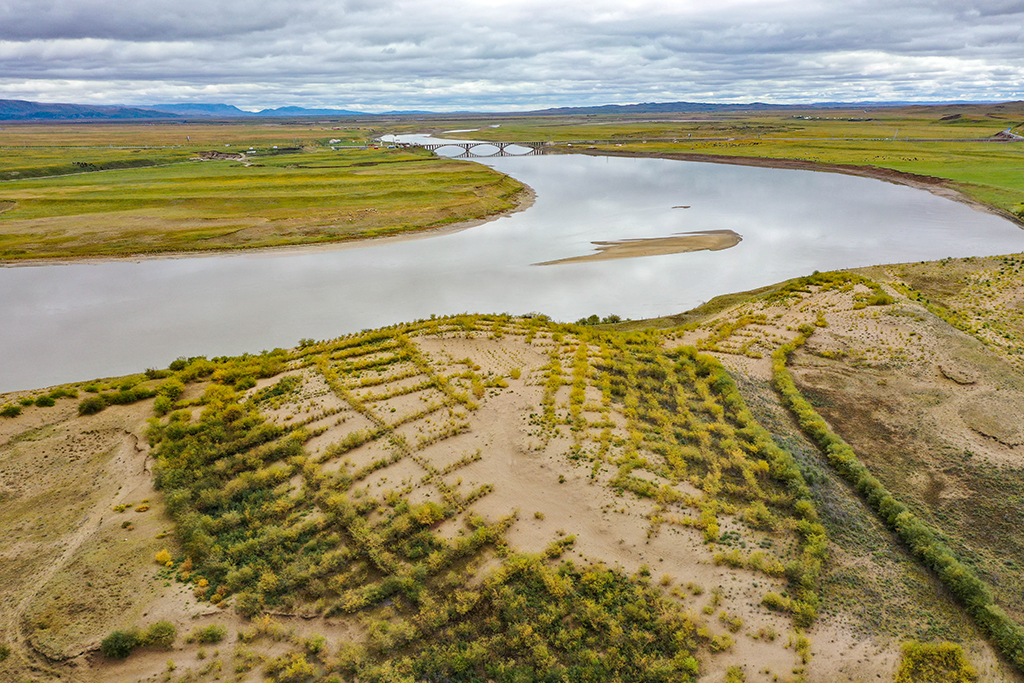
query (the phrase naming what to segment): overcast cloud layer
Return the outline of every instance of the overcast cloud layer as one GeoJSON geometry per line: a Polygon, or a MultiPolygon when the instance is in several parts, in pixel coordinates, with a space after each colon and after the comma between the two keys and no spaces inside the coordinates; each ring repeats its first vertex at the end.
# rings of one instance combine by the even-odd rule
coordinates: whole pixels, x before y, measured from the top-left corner
{"type": "Polygon", "coordinates": [[[287,105],[357,109],[499,110],[656,101],[763,102],[993,100],[1024,99],[1024,1],[1000,0],[967,3],[942,0],[758,0],[675,0],[323,0],[269,3],[235,0],[0,0],[0,98],[99,104],[127,103],[223,102],[249,109],[287,105]]]}

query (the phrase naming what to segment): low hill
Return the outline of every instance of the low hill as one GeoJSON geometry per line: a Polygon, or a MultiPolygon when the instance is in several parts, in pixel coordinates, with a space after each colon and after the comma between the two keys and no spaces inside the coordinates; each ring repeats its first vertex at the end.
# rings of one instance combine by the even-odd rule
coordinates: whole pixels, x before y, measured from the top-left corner
{"type": "Polygon", "coordinates": [[[357,111],[325,108],[311,109],[292,106],[266,109],[256,112],[242,110],[232,105],[191,103],[181,104],[165,104],[134,107],[115,105],[106,106],[57,103],[44,103],[16,100],[0,100],[0,120],[15,121],[37,121],[170,119],[183,117],[240,118],[314,116],[343,116],[368,115],[357,111]]]}
{"type": "Polygon", "coordinates": [[[720,299],[675,318],[610,325],[560,325],[541,317],[461,316],[423,321],[237,358],[190,358],[139,375],[0,397],[0,555],[0,672],[17,680],[124,681],[160,680],[239,681],[583,680],[748,682],[1023,681],[1020,501],[1024,501],[1019,405],[1024,405],[1020,316],[1013,307],[1024,257],[958,260],[819,275],[720,299]]]}
{"type": "Polygon", "coordinates": [[[681,102],[657,102],[622,105],[602,105],[578,107],[560,107],[527,112],[532,115],[604,115],[627,114],[760,112],[773,112],[795,110],[801,111],[812,110],[845,109],[871,107],[897,107],[908,106],[907,102],[824,102],[793,104],[776,104],[759,102],[741,103],[681,102]]]}
{"type": "Polygon", "coordinates": [[[185,103],[181,104],[170,104],[150,105],[144,108],[184,116],[198,116],[220,118],[245,118],[302,116],[367,116],[362,112],[342,109],[322,108],[311,109],[295,106],[287,106],[276,108],[269,108],[254,112],[243,110],[232,105],[220,104],[185,103]]]}
{"type": "Polygon", "coordinates": [[[134,107],[87,105],[56,103],[43,103],[15,100],[0,100],[0,120],[15,121],[85,120],[108,120],[161,119],[174,118],[176,114],[134,107]]]}

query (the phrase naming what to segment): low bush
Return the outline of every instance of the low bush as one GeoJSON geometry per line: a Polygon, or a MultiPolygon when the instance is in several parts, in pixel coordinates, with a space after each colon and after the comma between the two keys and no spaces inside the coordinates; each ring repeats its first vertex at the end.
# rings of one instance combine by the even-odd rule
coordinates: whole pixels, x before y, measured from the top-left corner
{"type": "Polygon", "coordinates": [[[148,627],[140,638],[140,645],[160,647],[170,649],[173,645],[176,635],[176,628],[173,623],[166,621],[158,621],[148,627]]]}
{"type": "Polygon", "coordinates": [[[217,624],[212,624],[204,627],[196,627],[187,637],[185,642],[205,644],[213,644],[221,642],[227,636],[227,630],[224,626],[217,624]]]}
{"type": "Polygon", "coordinates": [[[168,379],[157,387],[157,392],[161,395],[166,397],[172,401],[176,401],[184,391],[184,384],[176,378],[168,379]]]}
{"type": "Polygon", "coordinates": [[[950,642],[932,643],[909,642],[904,644],[901,663],[893,683],[930,683],[934,681],[942,681],[948,683],[972,683],[977,680],[977,673],[967,660],[961,646],[950,642]]]}
{"type": "Polygon", "coordinates": [[[18,417],[22,411],[22,407],[18,405],[14,404],[8,404],[0,408],[0,416],[11,418],[18,417]]]}
{"type": "Polygon", "coordinates": [[[78,408],[79,415],[91,415],[99,412],[106,408],[107,404],[105,398],[101,395],[88,396],[80,402],[78,408]]]}
{"type": "Polygon", "coordinates": [[[792,601],[788,598],[782,596],[774,592],[767,592],[762,600],[762,604],[773,611],[787,612],[791,609],[792,601]]]}
{"type": "Polygon", "coordinates": [[[115,630],[101,642],[100,649],[104,656],[113,659],[126,659],[136,647],[140,644],[138,636],[134,630],[125,631],[115,630]]]}
{"type": "Polygon", "coordinates": [[[166,396],[162,395],[156,398],[154,402],[154,412],[159,416],[165,415],[173,409],[173,403],[171,399],[166,396]]]}
{"type": "Polygon", "coordinates": [[[127,405],[142,400],[154,397],[157,393],[155,390],[142,387],[135,387],[131,388],[122,388],[116,392],[101,394],[107,403],[117,405],[127,405]]]}

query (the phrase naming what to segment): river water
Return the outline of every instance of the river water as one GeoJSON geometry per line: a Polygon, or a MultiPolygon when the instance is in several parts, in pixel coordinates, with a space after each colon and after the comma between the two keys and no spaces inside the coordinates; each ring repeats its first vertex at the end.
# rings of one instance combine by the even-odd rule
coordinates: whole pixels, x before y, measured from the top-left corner
{"type": "Polygon", "coordinates": [[[300,338],[323,338],[437,314],[541,312],[567,322],[592,314],[642,318],[682,312],[720,294],[748,289],[821,270],[972,255],[1024,252],[1024,232],[1010,222],[926,192],[875,180],[836,174],[666,160],[554,155],[480,160],[532,186],[538,197],[530,209],[460,232],[407,241],[346,248],[120,262],[0,268],[0,392],[161,368],[178,356],[238,354],[294,345],[300,338]],[[531,264],[590,254],[594,241],[666,237],[683,231],[732,230],[743,240],[730,249],[545,266],[531,264]]]}

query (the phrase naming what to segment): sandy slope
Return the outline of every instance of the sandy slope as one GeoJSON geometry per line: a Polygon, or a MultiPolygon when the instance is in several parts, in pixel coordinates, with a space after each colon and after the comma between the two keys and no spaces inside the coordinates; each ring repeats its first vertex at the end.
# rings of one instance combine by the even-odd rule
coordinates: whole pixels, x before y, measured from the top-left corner
{"type": "MultiPolygon", "coordinates": [[[[821,325],[793,367],[803,389],[824,398],[823,411],[869,460],[888,440],[904,449],[935,448],[973,453],[977,465],[1021,468],[1020,420],[1008,406],[1024,404],[1024,380],[1016,370],[894,289],[895,305],[864,307],[867,287],[842,291],[811,290],[790,300],[741,304],[666,338],[666,346],[696,345],[715,355],[734,373],[755,413],[808,466],[823,467],[813,491],[833,544],[823,584],[824,614],[811,630],[808,663],[793,648],[796,633],[789,618],[760,606],[765,590],[785,590],[784,580],[714,562],[718,545],[705,543],[698,528],[652,522],[657,503],[611,486],[613,467],[571,457],[575,447],[596,448],[605,429],[613,441],[631,438],[622,404],[606,401],[591,381],[575,405],[568,379],[554,396],[553,412],[567,419],[578,409],[587,428],[577,432],[539,422],[550,360],[559,357],[565,374],[582,353],[594,367],[601,349],[515,320],[471,331],[443,325],[399,340],[413,359],[393,362],[394,348],[334,358],[325,366],[294,361],[283,374],[259,381],[247,397],[293,376],[299,389],[260,407],[266,419],[283,426],[303,425],[315,434],[304,447],[320,474],[352,471],[395,454],[393,444],[375,439],[335,457],[331,447],[358,431],[385,426],[405,444],[402,456],[364,477],[368,496],[403,490],[412,503],[454,501],[461,514],[437,525],[437,533],[454,539],[471,514],[493,522],[516,512],[506,539],[517,550],[536,552],[569,533],[577,537],[569,555],[577,562],[603,562],[632,574],[648,567],[654,582],[716,634],[728,633],[721,612],[741,622],[724,652],[702,654],[702,681],[722,682],[729,666],[741,666],[748,682],[789,680],[826,681],[891,681],[902,641],[929,633],[963,642],[983,681],[1024,681],[999,659],[937,582],[905,553],[852,492],[826,470],[767,389],[771,352],[807,323],[821,325]],[[333,379],[323,369],[366,367],[333,379]],[[448,377],[454,394],[439,390],[435,377],[448,377]]],[[[0,672],[53,680],[130,681],[191,673],[195,680],[216,680],[234,666],[240,680],[261,680],[261,661],[301,648],[304,638],[322,634],[332,648],[367,637],[360,618],[324,616],[311,606],[278,612],[253,642],[240,642],[238,633],[255,627],[232,611],[196,601],[189,586],[158,578],[153,556],[164,546],[175,550],[159,493],[153,490],[145,427],[152,399],[81,418],[72,399],[60,399],[54,408],[27,407],[21,417],[0,419],[0,522],[9,532],[0,537],[1,637],[13,650],[0,672]],[[174,621],[180,635],[172,652],[143,648],[124,663],[108,661],[94,651],[100,639],[114,629],[160,620],[174,621]],[[197,625],[225,624],[229,637],[217,647],[186,644],[180,637],[197,625]]],[[[977,484],[970,467],[955,472],[920,459],[893,469],[906,483],[901,492],[937,509],[970,498],[977,484]]],[[[728,513],[720,515],[723,533],[781,550],[793,541],[753,530],[728,513]]],[[[636,470],[636,475],[698,499],[704,494],[687,481],[666,481],[652,471],[636,470]]],[[[1007,572],[1003,605],[1012,610],[1020,588],[1007,572]]],[[[291,495],[299,500],[308,480],[296,473],[289,481],[291,495]]],[[[471,563],[481,577],[496,561],[485,553],[471,563]]],[[[1022,560],[1012,546],[992,563],[1022,560]]],[[[203,384],[190,385],[183,399],[195,398],[203,391],[203,384]]]]}

